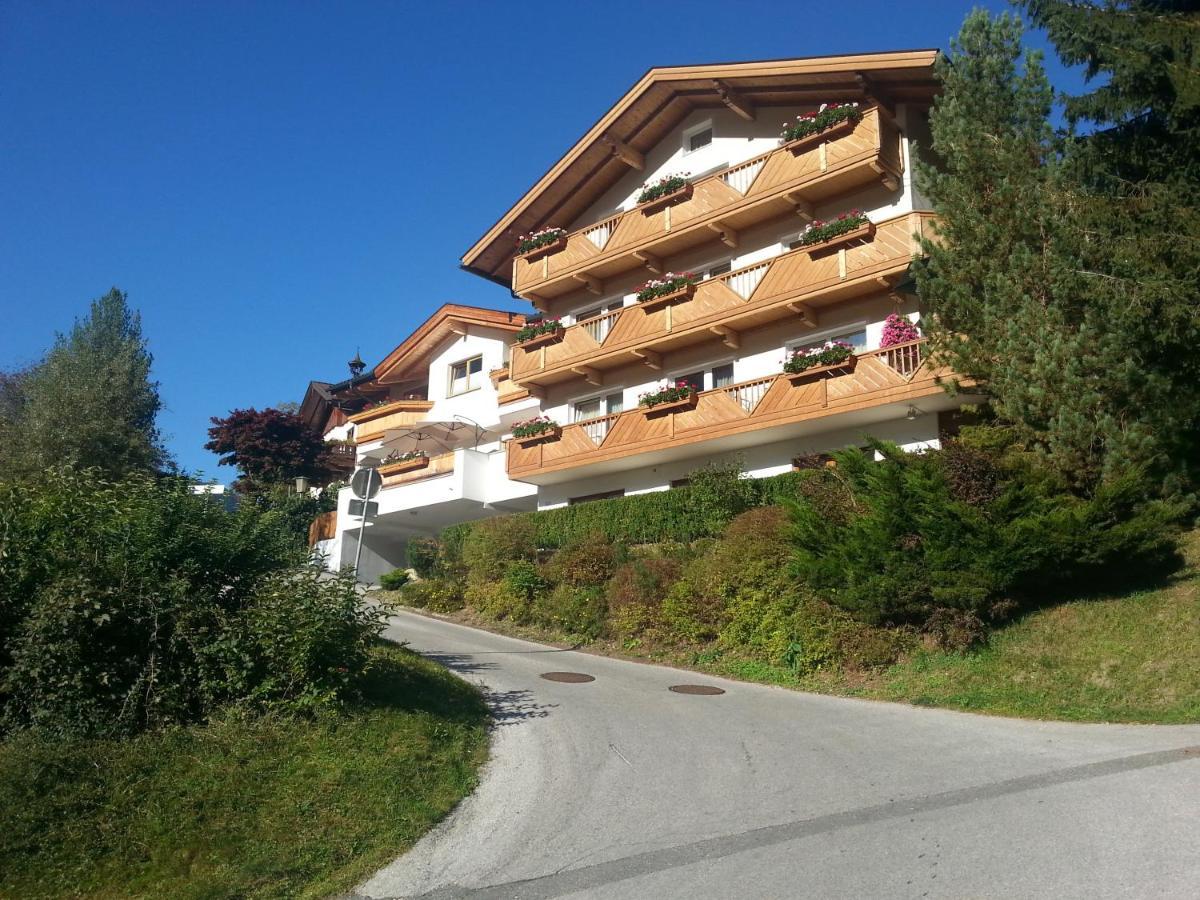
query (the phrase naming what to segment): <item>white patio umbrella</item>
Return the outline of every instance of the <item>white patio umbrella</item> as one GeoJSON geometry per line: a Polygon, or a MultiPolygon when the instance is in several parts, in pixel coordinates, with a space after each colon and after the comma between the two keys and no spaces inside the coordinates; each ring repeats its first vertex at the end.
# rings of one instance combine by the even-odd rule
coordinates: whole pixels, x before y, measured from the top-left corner
{"type": "Polygon", "coordinates": [[[385,432],[381,446],[370,454],[384,457],[393,454],[401,454],[413,452],[422,452],[433,455],[469,446],[475,446],[492,434],[474,422],[456,419],[452,421],[434,421],[418,422],[406,428],[389,430],[385,432]]]}

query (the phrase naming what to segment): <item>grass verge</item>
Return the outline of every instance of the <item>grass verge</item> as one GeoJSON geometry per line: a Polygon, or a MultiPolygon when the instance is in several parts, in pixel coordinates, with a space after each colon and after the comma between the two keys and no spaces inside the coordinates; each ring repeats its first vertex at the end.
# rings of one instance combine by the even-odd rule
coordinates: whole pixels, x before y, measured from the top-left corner
{"type": "Polygon", "coordinates": [[[0,744],[0,804],[6,825],[0,832],[0,897],[318,898],[351,886],[408,848],[473,788],[487,749],[487,710],[478,692],[437,665],[395,646],[380,647],[361,702],[344,713],[308,721],[237,718],[119,741],[64,741],[21,735],[0,744]]]}

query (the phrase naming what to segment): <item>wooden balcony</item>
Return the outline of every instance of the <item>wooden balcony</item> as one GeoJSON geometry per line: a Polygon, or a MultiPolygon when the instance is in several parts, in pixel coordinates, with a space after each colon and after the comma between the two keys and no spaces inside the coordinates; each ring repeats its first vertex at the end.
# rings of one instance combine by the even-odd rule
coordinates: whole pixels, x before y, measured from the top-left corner
{"type": "Polygon", "coordinates": [[[389,465],[385,463],[379,467],[379,473],[383,479],[383,490],[453,473],[454,469],[454,452],[449,452],[429,457],[426,465],[415,469],[409,461],[389,465]]]}
{"type": "Polygon", "coordinates": [[[948,368],[932,365],[924,354],[924,340],[859,354],[852,371],[815,373],[802,378],[780,374],[700,393],[694,408],[648,417],[641,408],[563,426],[560,439],[523,447],[511,440],[507,445],[507,469],[510,479],[536,482],[559,480],[547,475],[577,468],[627,460],[626,468],[657,462],[648,456],[702,442],[743,437],[742,445],[786,439],[812,429],[803,427],[816,419],[864,411],[890,404],[910,403],[932,395],[944,395],[942,380],[950,375],[948,368]]]}
{"type": "Polygon", "coordinates": [[[347,420],[356,425],[355,436],[355,444],[360,445],[380,439],[387,430],[406,427],[423,420],[434,404],[429,400],[399,400],[383,404],[353,415],[347,420]]]}
{"type": "Polygon", "coordinates": [[[789,213],[804,210],[821,201],[878,180],[894,188],[903,173],[899,131],[885,111],[870,106],[852,130],[832,132],[829,139],[797,152],[785,145],[695,182],[690,196],[681,202],[652,210],[641,206],[568,234],[565,248],[532,261],[518,258],[513,261],[513,291],[544,307],[544,301],[585,287],[603,294],[603,280],[642,266],[661,272],[664,259],[716,237],[735,247],[740,231],[789,213]]]}
{"type": "Polygon", "coordinates": [[[812,328],[818,324],[820,306],[882,289],[905,271],[920,248],[916,236],[923,233],[931,214],[912,213],[876,225],[874,236],[865,236],[828,253],[813,255],[801,248],[699,283],[692,297],[654,309],[635,304],[567,327],[560,342],[529,351],[513,348],[511,362],[512,378],[523,386],[542,385],[583,377],[594,383],[603,383],[603,371],[641,361],[654,368],[662,368],[661,354],[706,341],[720,340],[737,347],[739,331],[790,318],[812,328]]]}

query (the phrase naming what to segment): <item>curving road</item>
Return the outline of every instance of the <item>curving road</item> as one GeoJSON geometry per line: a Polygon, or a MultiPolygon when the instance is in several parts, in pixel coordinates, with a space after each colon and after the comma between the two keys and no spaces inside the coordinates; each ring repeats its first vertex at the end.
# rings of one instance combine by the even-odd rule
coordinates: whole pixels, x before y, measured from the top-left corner
{"type": "Polygon", "coordinates": [[[354,898],[668,898],[1175,897],[1200,897],[1200,726],[1161,727],[1053,724],[1019,721],[806,694],[545,647],[406,612],[394,618],[388,635],[485,686],[496,714],[492,753],[478,790],[418,846],[355,889],[354,898]],[[684,695],[667,690],[680,683],[719,686],[722,696],[684,695]],[[539,677],[554,670],[589,674],[591,683],[559,683],[539,677]]]}

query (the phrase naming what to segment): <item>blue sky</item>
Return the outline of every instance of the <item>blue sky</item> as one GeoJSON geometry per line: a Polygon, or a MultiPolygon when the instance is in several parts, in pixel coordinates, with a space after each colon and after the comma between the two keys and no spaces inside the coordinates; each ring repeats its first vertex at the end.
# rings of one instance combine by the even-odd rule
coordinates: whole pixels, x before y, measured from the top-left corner
{"type": "MultiPolygon", "coordinates": [[[[457,270],[460,254],[650,66],[947,46],[973,3],[945,1],[905,6],[902,19],[894,2],[731,2],[483,3],[53,2],[6,0],[0,7],[0,257],[0,369],[29,364],[107,288],[119,285],[142,314],[166,408],[159,422],[176,459],[186,469],[233,479],[203,448],[209,415],[300,398],[309,379],[340,380],[356,348],[373,365],[443,301],[523,310],[503,288],[457,270]]],[[[1068,83],[1050,59],[1055,84],[1068,83]]]]}

